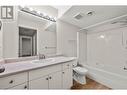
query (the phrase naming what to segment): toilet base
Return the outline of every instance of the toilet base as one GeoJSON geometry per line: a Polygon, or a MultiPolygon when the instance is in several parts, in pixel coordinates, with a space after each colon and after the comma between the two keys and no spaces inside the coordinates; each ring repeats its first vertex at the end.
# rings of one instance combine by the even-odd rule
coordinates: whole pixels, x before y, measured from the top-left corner
{"type": "Polygon", "coordinates": [[[86,84],[86,76],[82,76],[77,74],[76,72],[73,76],[73,79],[78,83],[82,84],[86,84]]]}

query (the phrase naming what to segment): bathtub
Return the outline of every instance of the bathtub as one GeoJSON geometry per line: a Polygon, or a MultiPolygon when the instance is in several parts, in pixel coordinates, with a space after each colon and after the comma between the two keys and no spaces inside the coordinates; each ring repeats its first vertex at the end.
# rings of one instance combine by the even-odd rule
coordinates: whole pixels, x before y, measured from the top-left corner
{"type": "Polygon", "coordinates": [[[83,66],[88,69],[88,72],[87,77],[92,79],[110,88],[115,89],[127,89],[127,71],[124,71],[123,68],[119,69],[114,67],[115,68],[113,68],[109,66],[91,66],[87,64],[83,66]]]}

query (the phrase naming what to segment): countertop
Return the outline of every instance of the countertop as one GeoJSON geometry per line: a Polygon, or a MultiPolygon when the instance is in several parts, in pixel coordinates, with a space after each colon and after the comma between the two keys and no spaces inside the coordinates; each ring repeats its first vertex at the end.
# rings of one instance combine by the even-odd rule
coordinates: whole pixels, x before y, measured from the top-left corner
{"type": "MultiPolygon", "coordinates": [[[[45,67],[48,66],[59,64],[63,63],[64,62],[72,61],[78,59],[75,57],[55,57],[51,58],[54,60],[48,62],[42,63],[35,63],[31,62],[35,60],[26,61],[23,61],[11,63],[1,65],[5,67],[5,71],[2,73],[0,73],[0,78],[3,77],[13,74],[23,72],[32,70],[45,67]]],[[[44,59],[43,59],[41,60],[46,60],[44,59]]]]}

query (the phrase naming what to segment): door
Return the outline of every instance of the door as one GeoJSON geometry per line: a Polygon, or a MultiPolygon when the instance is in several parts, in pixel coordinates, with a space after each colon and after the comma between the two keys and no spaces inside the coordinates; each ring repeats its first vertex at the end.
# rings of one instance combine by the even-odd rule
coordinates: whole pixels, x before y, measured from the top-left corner
{"type": "Polygon", "coordinates": [[[50,75],[49,76],[49,89],[61,89],[62,87],[62,72],[60,71],[61,72],[56,72],[50,75]]]}
{"type": "Polygon", "coordinates": [[[38,79],[33,80],[29,82],[29,88],[32,89],[48,89],[48,76],[43,76],[45,77],[42,77],[38,79]]]}
{"type": "Polygon", "coordinates": [[[70,89],[73,83],[72,73],[72,69],[70,68],[68,69],[63,70],[62,75],[62,88],[65,89],[70,89]]]}
{"type": "Polygon", "coordinates": [[[32,56],[32,37],[26,36],[20,36],[20,51],[19,49],[20,53],[20,56],[23,56],[21,57],[26,56],[32,56]]]}

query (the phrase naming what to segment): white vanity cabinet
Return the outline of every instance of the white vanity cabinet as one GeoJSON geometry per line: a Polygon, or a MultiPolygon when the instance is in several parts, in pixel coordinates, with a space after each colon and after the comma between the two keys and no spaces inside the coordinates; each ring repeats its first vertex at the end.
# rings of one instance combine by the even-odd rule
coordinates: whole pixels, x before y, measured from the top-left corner
{"type": "Polygon", "coordinates": [[[49,75],[45,76],[44,76],[40,78],[38,78],[29,82],[29,89],[61,89],[62,87],[62,76],[61,78],[62,74],[61,73],[63,72],[56,72],[49,75]]]}
{"type": "Polygon", "coordinates": [[[73,78],[72,77],[72,66],[74,62],[75,64],[75,61],[68,61],[70,62],[65,62],[58,64],[51,65],[30,70],[22,73],[18,73],[14,75],[12,75],[5,77],[0,78],[0,89],[70,89],[72,85],[73,78]]]}
{"type": "Polygon", "coordinates": [[[33,70],[29,72],[29,80],[30,80],[29,84],[29,88],[32,89],[61,89],[62,87],[62,65],[60,64],[56,65],[46,67],[39,69],[33,70]]]}
{"type": "Polygon", "coordinates": [[[29,74],[29,78],[31,81],[29,83],[29,88],[32,89],[67,89],[71,88],[73,79],[72,76],[72,65],[74,61],[70,61],[72,62],[68,62],[60,64],[47,67],[35,70],[30,71],[29,74]]]}

